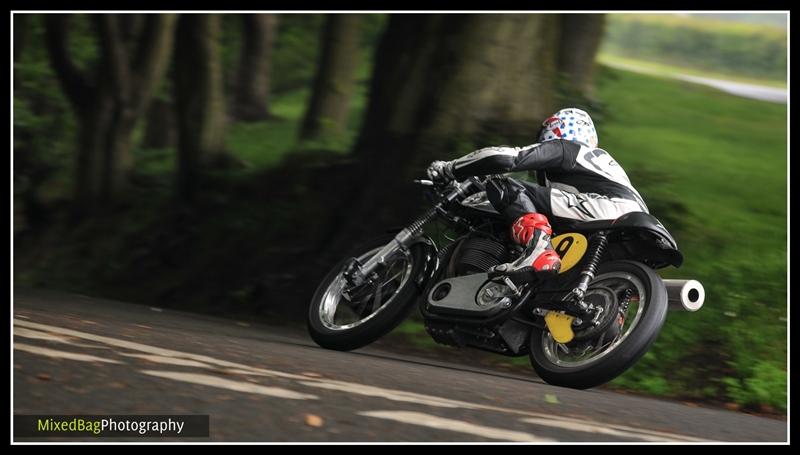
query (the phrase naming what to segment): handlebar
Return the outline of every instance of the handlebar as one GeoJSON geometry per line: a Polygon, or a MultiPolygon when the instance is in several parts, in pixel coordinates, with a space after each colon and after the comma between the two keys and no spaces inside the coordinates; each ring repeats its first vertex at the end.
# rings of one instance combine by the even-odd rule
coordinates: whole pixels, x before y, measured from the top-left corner
{"type": "MultiPolygon", "coordinates": [[[[454,182],[452,181],[445,183],[438,183],[434,181],[426,179],[414,179],[413,183],[422,185],[423,186],[440,186],[440,187],[449,185],[454,182]]],[[[462,185],[462,187],[466,184],[475,184],[481,188],[483,188],[484,181],[477,177],[470,177],[462,182],[455,181],[457,187],[462,185]]]]}
{"type": "Polygon", "coordinates": [[[433,187],[439,197],[450,202],[459,196],[464,195],[471,187],[475,186],[480,190],[484,190],[484,183],[479,177],[471,177],[461,182],[454,180],[444,184],[430,180],[424,179],[416,179],[412,181],[423,186],[433,187]]]}

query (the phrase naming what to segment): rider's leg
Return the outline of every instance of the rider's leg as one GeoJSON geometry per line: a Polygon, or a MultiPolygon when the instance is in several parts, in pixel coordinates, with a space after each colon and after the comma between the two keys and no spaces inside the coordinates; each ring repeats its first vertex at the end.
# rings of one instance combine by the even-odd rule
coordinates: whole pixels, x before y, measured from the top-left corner
{"type": "Polygon", "coordinates": [[[549,211],[549,194],[550,189],[531,184],[524,185],[514,179],[503,177],[494,177],[487,180],[487,196],[493,207],[507,218],[511,226],[511,238],[526,249],[516,261],[495,267],[495,271],[514,271],[527,267],[531,267],[541,275],[553,275],[557,274],[561,264],[560,258],[554,250],[550,241],[552,234],[552,229],[545,213],[549,211]]]}

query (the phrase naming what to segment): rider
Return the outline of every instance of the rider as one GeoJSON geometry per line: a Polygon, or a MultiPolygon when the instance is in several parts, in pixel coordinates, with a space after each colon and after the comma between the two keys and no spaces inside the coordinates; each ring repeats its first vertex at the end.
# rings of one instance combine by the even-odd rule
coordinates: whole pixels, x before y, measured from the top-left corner
{"type": "Polygon", "coordinates": [[[465,179],[470,176],[492,175],[486,182],[487,196],[493,207],[505,217],[511,225],[511,235],[514,241],[525,247],[525,251],[516,261],[494,267],[493,271],[507,273],[531,266],[542,277],[552,276],[558,273],[562,262],[550,243],[552,230],[548,217],[558,223],[573,220],[584,221],[614,219],[628,212],[648,212],[648,208],[622,168],[605,150],[597,148],[598,140],[592,119],[585,111],[575,108],[564,108],[545,120],[539,132],[538,143],[523,147],[500,146],[483,148],[453,161],[433,161],[427,171],[432,180],[440,182],[465,179]],[[529,170],[544,171],[552,186],[544,186],[495,174],[529,170]]]}

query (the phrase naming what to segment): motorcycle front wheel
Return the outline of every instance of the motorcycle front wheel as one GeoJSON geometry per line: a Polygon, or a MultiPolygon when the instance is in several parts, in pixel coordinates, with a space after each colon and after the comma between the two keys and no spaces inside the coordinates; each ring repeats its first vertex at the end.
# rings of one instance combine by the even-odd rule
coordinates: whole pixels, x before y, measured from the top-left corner
{"type": "Polygon", "coordinates": [[[428,253],[426,245],[416,244],[388,259],[385,265],[377,269],[378,278],[374,283],[354,288],[343,277],[344,268],[350,257],[355,257],[362,265],[395,237],[387,235],[373,240],[356,249],[353,254],[336,264],[323,279],[312,298],[307,320],[308,329],[312,338],[319,346],[329,349],[347,351],[368,345],[394,329],[407,316],[420,294],[419,276],[424,271],[428,253]]]}
{"type": "Polygon", "coordinates": [[[547,329],[534,328],[531,333],[530,346],[530,359],[533,367],[539,376],[549,384],[578,389],[586,389],[606,383],[624,372],[641,358],[656,339],[665,321],[668,306],[666,289],[661,278],[649,267],[636,261],[615,261],[601,264],[594,279],[589,285],[584,301],[605,307],[606,312],[597,326],[585,325],[584,331],[574,327],[575,339],[565,344],[555,341],[547,329]]]}

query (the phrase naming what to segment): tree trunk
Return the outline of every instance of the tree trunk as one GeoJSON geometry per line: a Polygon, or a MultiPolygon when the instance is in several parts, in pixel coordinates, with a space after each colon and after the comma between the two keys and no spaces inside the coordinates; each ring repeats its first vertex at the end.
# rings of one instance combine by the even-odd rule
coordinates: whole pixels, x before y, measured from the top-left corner
{"type": "Polygon", "coordinates": [[[159,149],[163,148],[174,147],[177,143],[177,138],[175,114],[174,106],[172,102],[162,99],[155,99],[151,103],[146,116],[146,124],[142,146],[146,148],[159,149]]]}
{"type": "Polygon", "coordinates": [[[135,46],[122,25],[130,20],[119,15],[94,15],[92,19],[100,50],[99,62],[87,74],[79,70],[72,62],[66,46],[68,15],[50,15],[45,18],[48,55],[61,85],[79,120],[78,149],[76,154],[75,185],[75,207],[82,213],[110,204],[124,190],[132,163],[129,154],[131,135],[136,122],[147,108],[155,86],[163,75],[170,55],[175,15],[149,15],[139,29],[135,46]]]}
{"type": "Polygon", "coordinates": [[[114,101],[113,94],[100,97],[91,111],[81,120],[78,137],[79,147],[76,173],[77,179],[77,199],[82,202],[79,211],[88,212],[109,205],[115,197],[126,189],[128,172],[131,167],[129,151],[131,130],[133,126],[128,119],[120,118],[124,115],[118,103],[114,101]]]}
{"type": "Polygon", "coordinates": [[[476,148],[501,143],[520,145],[534,143],[540,122],[554,110],[553,88],[555,61],[552,15],[393,15],[377,51],[368,107],[354,153],[362,165],[356,172],[358,180],[342,193],[343,206],[332,211],[330,236],[322,240],[321,245],[329,245],[331,251],[338,252],[355,239],[381,232],[381,228],[409,223],[421,210],[419,190],[410,181],[424,174],[426,164],[435,159],[450,159],[467,153],[476,148]]]}
{"type": "Polygon", "coordinates": [[[233,108],[234,119],[244,121],[259,121],[269,117],[269,108],[271,57],[278,26],[279,16],[275,14],[248,14],[243,16],[243,36],[238,73],[238,83],[236,87],[236,99],[233,108]]]}
{"type": "Polygon", "coordinates": [[[605,27],[605,14],[563,14],[561,18],[561,37],[559,47],[562,51],[558,56],[558,69],[563,95],[568,99],[575,96],[591,101],[594,97],[594,70],[596,66],[596,56],[601,43],[605,27]]]}
{"type": "Polygon", "coordinates": [[[30,25],[31,27],[30,15],[17,13],[13,15],[13,24],[14,28],[13,37],[14,41],[13,50],[13,62],[17,63],[22,53],[27,46],[30,39],[30,25]]]}
{"type": "Polygon", "coordinates": [[[201,166],[222,160],[225,155],[224,139],[225,127],[225,112],[224,93],[219,45],[219,35],[220,27],[219,16],[204,14],[188,14],[182,16],[179,22],[176,40],[176,58],[174,72],[174,84],[178,121],[178,185],[179,197],[188,202],[193,199],[201,166]]]}
{"type": "Polygon", "coordinates": [[[359,62],[360,15],[348,14],[330,14],[327,18],[322,36],[322,49],[317,67],[313,92],[305,116],[301,132],[301,139],[311,139],[330,134],[341,134],[347,127],[349,101],[354,90],[356,70],[359,62]]]}

